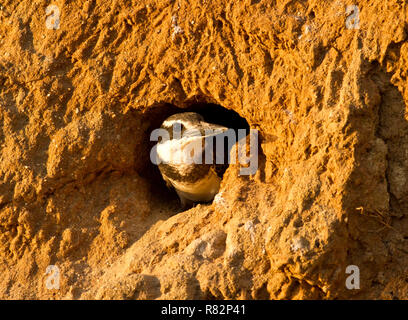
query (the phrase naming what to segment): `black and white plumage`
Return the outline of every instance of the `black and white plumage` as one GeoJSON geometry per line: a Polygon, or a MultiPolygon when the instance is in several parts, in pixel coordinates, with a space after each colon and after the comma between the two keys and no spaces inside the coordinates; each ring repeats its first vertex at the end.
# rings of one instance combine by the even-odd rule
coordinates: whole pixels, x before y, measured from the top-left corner
{"type": "Polygon", "coordinates": [[[162,176],[168,186],[175,189],[179,197],[183,207],[189,206],[196,202],[205,202],[212,201],[219,190],[221,179],[220,175],[226,169],[226,165],[217,165],[215,159],[216,151],[214,147],[209,150],[206,138],[212,138],[217,134],[225,132],[228,128],[218,125],[206,122],[201,115],[193,112],[186,112],[172,115],[162,123],[161,128],[167,130],[170,139],[159,141],[157,145],[157,156],[160,161],[158,166],[162,176]],[[179,161],[187,155],[196,160],[192,162],[187,162],[179,161]],[[211,163],[205,160],[205,155],[210,151],[211,163]],[[208,130],[214,130],[214,134],[208,134],[208,130]]]}

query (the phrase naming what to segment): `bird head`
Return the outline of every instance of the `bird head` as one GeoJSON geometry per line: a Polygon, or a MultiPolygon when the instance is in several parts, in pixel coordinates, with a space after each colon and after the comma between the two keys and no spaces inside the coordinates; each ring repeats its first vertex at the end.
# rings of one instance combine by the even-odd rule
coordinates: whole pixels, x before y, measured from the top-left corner
{"type": "Polygon", "coordinates": [[[190,141],[199,138],[204,138],[213,135],[219,134],[228,130],[228,128],[220,125],[207,122],[204,119],[200,114],[193,112],[187,112],[175,114],[169,117],[162,123],[161,128],[165,129],[169,132],[170,139],[178,139],[185,138],[190,141]]]}
{"type": "Polygon", "coordinates": [[[207,147],[207,139],[227,131],[229,129],[223,126],[206,122],[200,114],[192,112],[185,112],[172,115],[163,122],[161,128],[167,130],[168,134],[168,138],[160,140],[158,144],[158,151],[159,157],[169,163],[175,162],[188,163],[191,161],[195,163],[203,163],[204,153],[207,147]],[[188,160],[181,160],[183,159],[190,159],[188,160]]]}

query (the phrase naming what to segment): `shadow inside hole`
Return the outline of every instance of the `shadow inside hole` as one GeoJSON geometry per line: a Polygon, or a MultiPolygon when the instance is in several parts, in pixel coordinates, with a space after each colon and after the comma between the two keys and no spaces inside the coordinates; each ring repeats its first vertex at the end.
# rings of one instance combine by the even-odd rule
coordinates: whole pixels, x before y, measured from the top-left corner
{"type": "MultiPolygon", "coordinates": [[[[164,104],[153,108],[144,114],[144,122],[148,124],[145,140],[148,147],[146,154],[142,155],[145,159],[144,163],[146,163],[145,167],[141,170],[140,175],[152,182],[150,184],[152,194],[156,195],[161,202],[172,203],[178,203],[178,197],[174,189],[167,187],[163,179],[157,166],[150,160],[150,152],[157,142],[155,141],[150,141],[150,135],[152,131],[159,128],[165,119],[174,114],[186,112],[196,112],[203,116],[206,122],[217,124],[233,129],[238,137],[238,129],[245,129],[248,135],[250,126],[247,121],[236,112],[225,108],[219,105],[208,103],[193,103],[186,108],[179,108],[170,104],[164,104]]],[[[228,163],[219,173],[221,177],[228,167],[228,163]]],[[[227,146],[227,141],[224,141],[224,145],[227,146]]]]}

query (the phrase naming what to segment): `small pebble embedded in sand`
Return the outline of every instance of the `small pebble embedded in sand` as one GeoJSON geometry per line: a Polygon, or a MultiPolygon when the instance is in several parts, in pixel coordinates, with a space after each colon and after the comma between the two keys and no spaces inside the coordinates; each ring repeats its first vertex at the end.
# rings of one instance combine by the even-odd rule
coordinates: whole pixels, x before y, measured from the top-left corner
{"type": "Polygon", "coordinates": [[[184,32],[182,28],[178,25],[177,20],[177,16],[175,15],[174,14],[171,18],[173,30],[172,36],[172,40],[174,40],[175,36],[184,32]]]}

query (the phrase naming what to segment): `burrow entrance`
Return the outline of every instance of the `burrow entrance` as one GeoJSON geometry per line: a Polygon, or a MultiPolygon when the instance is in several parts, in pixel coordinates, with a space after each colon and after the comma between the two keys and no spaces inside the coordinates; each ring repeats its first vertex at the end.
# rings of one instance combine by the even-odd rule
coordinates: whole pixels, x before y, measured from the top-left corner
{"type": "Polygon", "coordinates": [[[175,190],[167,188],[163,179],[157,166],[150,161],[150,151],[156,143],[155,141],[150,141],[150,135],[153,130],[159,128],[164,120],[173,114],[185,112],[195,112],[201,114],[207,122],[221,125],[235,130],[242,129],[246,129],[248,135],[250,126],[247,121],[236,112],[225,108],[217,104],[205,103],[194,103],[185,108],[179,108],[170,104],[165,104],[154,107],[144,114],[144,121],[149,123],[146,133],[145,139],[146,143],[149,147],[149,152],[146,158],[146,165],[140,174],[143,177],[150,181],[151,191],[159,201],[168,203],[175,207],[178,207],[179,200],[175,190]]]}

